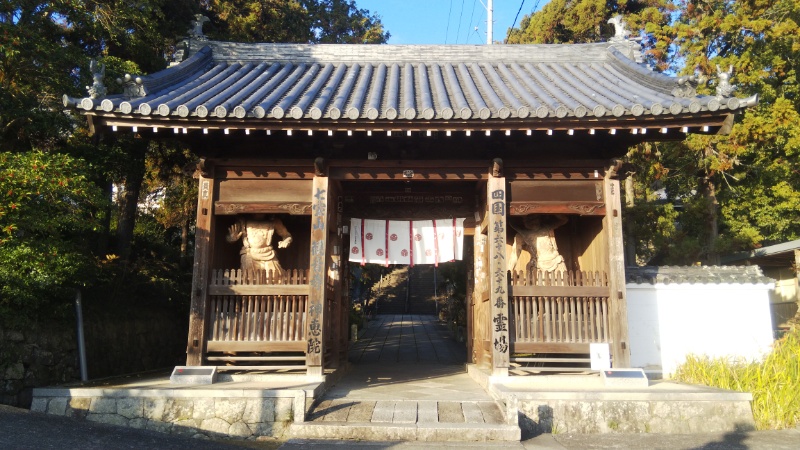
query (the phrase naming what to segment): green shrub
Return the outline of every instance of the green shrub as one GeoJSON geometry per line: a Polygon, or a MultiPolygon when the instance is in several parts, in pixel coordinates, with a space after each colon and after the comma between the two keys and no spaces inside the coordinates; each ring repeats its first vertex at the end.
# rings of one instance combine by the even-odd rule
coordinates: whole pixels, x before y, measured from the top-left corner
{"type": "Polygon", "coordinates": [[[97,261],[90,251],[92,238],[100,228],[99,212],[106,204],[101,191],[90,181],[90,168],[85,162],[63,154],[33,151],[22,153],[0,152],[0,322],[22,327],[43,314],[67,310],[74,295],[73,289],[82,286],[95,275],[98,269],[97,261]]]}
{"type": "Polygon", "coordinates": [[[753,412],[757,428],[761,430],[793,428],[800,424],[800,367],[800,327],[796,327],[774,343],[773,351],[760,362],[738,362],[727,359],[702,357],[690,355],[685,363],[678,368],[674,377],[677,381],[698,384],[744,392],[750,392],[753,396],[753,412]]]}

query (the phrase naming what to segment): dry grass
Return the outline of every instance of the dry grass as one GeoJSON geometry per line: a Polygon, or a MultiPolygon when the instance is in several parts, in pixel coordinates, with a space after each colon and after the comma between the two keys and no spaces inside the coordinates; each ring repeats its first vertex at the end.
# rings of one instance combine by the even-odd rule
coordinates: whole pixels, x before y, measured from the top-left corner
{"type": "Polygon", "coordinates": [[[762,362],[739,362],[720,358],[712,359],[707,357],[689,356],[684,364],[679,367],[675,374],[675,379],[679,381],[753,393],[753,410],[756,426],[760,430],[793,428],[800,425],[800,327],[796,327],[775,343],[773,350],[762,362]]]}

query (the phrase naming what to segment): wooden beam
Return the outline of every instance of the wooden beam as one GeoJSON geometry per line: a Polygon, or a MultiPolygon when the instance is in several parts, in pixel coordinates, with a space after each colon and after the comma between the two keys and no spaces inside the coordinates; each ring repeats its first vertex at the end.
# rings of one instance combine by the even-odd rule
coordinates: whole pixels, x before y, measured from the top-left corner
{"type": "Polygon", "coordinates": [[[326,262],[328,234],[328,210],[329,178],[314,176],[312,190],[312,209],[310,255],[310,271],[309,278],[310,290],[308,312],[308,322],[306,331],[307,347],[306,351],[307,357],[308,375],[319,376],[324,372],[325,337],[323,326],[325,322],[325,299],[327,279],[326,262]]]}
{"type": "MultiPolygon", "coordinates": [[[[263,136],[264,130],[323,130],[364,132],[368,130],[375,131],[424,131],[429,129],[445,131],[488,130],[544,131],[551,130],[565,132],[569,130],[614,129],[618,130],[667,127],[672,128],[686,126],[695,127],[710,126],[709,133],[715,133],[725,126],[725,122],[730,113],[723,111],[710,112],[705,111],[694,114],[683,114],[677,117],[671,115],[657,116],[622,117],[584,118],[571,117],[558,119],[551,118],[499,119],[482,121],[478,124],[469,120],[452,120],[447,122],[418,120],[410,121],[405,120],[391,121],[383,119],[376,121],[360,120],[356,123],[345,121],[323,120],[299,120],[214,118],[200,119],[196,118],[178,119],[172,117],[150,116],[138,116],[90,111],[82,113],[87,117],[96,116],[96,126],[141,127],[186,128],[202,135],[202,129],[214,130],[221,133],[222,129],[251,129],[251,136],[260,132],[263,136]]],[[[397,133],[397,138],[405,137],[405,133],[397,133]]]]}
{"type": "Polygon", "coordinates": [[[311,202],[220,202],[214,203],[214,215],[230,215],[245,214],[262,213],[273,214],[288,213],[292,215],[309,215],[311,210],[311,202]]]}
{"type": "Polygon", "coordinates": [[[584,216],[605,216],[606,212],[605,205],[601,202],[512,202],[509,206],[511,216],[524,216],[531,213],[540,214],[576,214],[584,216]]]}
{"type": "Polygon", "coordinates": [[[601,287],[585,286],[525,286],[515,285],[510,287],[510,295],[522,297],[609,297],[609,287],[599,286],[601,287]]]}
{"type": "Polygon", "coordinates": [[[506,250],[507,208],[507,198],[506,181],[504,177],[494,177],[490,176],[487,185],[487,215],[489,219],[488,230],[489,264],[488,270],[489,274],[491,313],[492,369],[493,375],[503,376],[508,374],[510,337],[509,332],[510,323],[509,314],[506,250]]]}
{"type": "Polygon", "coordinates": [[[207,352],[301,352],[306,350],[306,343],[303,341],[207,341],[207,352]]]}
{"type": "Polygon", "coordinates": [[[511,347],[513,353],[558,353],[581,354],[588,354],[590,351],[590,343],[552,343],[554,342],[542,343],[514,342],[511,347]]]}
{"type": "Polygon", "coordinates": [[[302,295],[307,296],[310,292],[310,285],[285,285],[279,284],[277,285],[215,285],[209,286],[208,291],[209,295],[242,295],[246,296],[253,295],[302,295]]]}
{"type": "Polygon", "coordinates": [[[212,210],[215,183],[213,177],[214,169],[212,165],[207,170],[208,177],[200,175],[198,182],[198,206],[197,210],[195,244],[191,298],[186,366],[198,366],[203,364],[203,357],[205,353],[206,325],[208,298],[208,286],[210,271],[210,260],[213,253],[213,246],[214,224],[212,210]]]}
{"type": "Polygon", "coordinates": [[[606,215],[603,221],[603,227],[607,234],[609,266],[609,288],[611,294],[609,300],[609,328],[611,339],[610,346],[613,359],[613,368],[630,368],[630,350],[628,334],[627,304],[626,297],[624,251],[621,214],[621,196],[619,180],[610,178],[613,171],[609,170],[606,174],[604,185],[606,204],[606,215]]]}

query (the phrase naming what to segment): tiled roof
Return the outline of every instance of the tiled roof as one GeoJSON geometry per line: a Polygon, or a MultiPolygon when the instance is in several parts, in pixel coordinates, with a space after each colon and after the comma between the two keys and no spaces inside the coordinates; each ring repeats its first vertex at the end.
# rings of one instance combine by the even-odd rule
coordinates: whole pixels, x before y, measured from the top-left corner
{"type": "Polygon", "coordinates": [[[631,284],[774,284],[775,280],[764,276],[759,266],[645,266],[641,267],[626,267],[626,283],[631,284]]]}
{"type": "Polygon", "coordinates": [[[229,119],[323,121],[403,121],[440,122],[560,120],[564,118],[622,120],[633,117],[686,116],[702,112],[733,111],[753,104],[756,100],[697,95],[687,81],[653,72],[635,60],[639,45],[629,42],[570,45],[421,46],[354,45],[240,44],[203,41],[191,43],[188,52],[191,56],[179,64],[158,73],[128,80],[127,95],[66,100],[87,111],[133,117],[173,117],[212,121],[229,119]]]}

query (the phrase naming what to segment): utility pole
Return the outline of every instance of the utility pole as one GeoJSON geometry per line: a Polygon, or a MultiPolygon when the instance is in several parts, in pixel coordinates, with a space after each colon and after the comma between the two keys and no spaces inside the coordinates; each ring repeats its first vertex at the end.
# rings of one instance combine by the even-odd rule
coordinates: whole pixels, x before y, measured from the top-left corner
{"type": "Polygon", "coordinates": [[[487,45],[492,45],[493,41],[493,0],[487,0],[487,45]]]}

